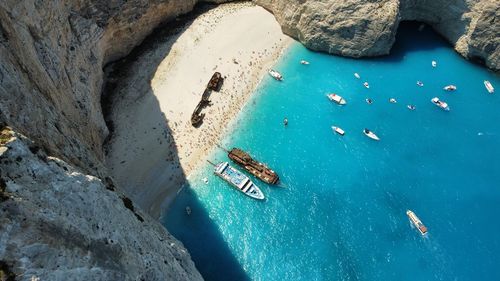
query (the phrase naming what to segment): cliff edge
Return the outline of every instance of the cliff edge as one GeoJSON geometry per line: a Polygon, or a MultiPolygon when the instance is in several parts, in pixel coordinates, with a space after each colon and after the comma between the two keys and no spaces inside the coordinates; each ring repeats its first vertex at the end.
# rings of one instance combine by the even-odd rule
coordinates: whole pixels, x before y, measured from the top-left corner
{"type": "Polygon", "coordinates": [[[0,278],[9,274],[19,277],[12,280],[56,280],[202,280],[183,245],[173,237],[156,221],[136,208],[131,200],[119,192],[109,178],[102,180],[81,172],[70,164],[54,157],[49,156],[37,145],[22,135],[14,132],[9,128],[4,128],[0,135],[0,264],[0,278]]]}
{"type": "Polygon", "coordinates": [[[420,21],[430,25],[453,45],[456,51],[468,59],[482,62],[488,67],[496,71],[500,70],[500,3],[496,0],[455,0],[449,1],[427,0],[351,0],[343,1],[325,0],[321,1],[309,0],[255,0],[256,3],[271,11],[282,26],[284,32],[300,41],[310,49],[338,55],[353,57],[375,56],[388,54],[394,42],[398,26],[401,21],[420,21]]]}

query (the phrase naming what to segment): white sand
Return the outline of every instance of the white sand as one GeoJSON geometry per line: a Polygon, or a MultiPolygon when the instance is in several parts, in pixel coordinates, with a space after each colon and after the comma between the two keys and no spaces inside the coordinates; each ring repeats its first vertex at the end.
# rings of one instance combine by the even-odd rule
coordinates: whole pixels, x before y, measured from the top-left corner
{"type": "Polygon", "coordinates": [[[158,216],[162,202],[171,200],[184,182],[186,177],[198,166],[204,163],[207,156],[222,137],[230,120],[235,117],[262,78],[292,40],[281,33],[280,27],[272,15],[260,7],[247,3],[223,4],[200,16],[181,34],[163,42],[138,59],[126,80],[119,86],[120,97],[114,101],[112,117],[115,127],[115,133],[111,143],[107,161],[114,178],[140,206],[154,216],[158,216]],[[213,92],[210,99],[213,105],[202,110],[206,113],[203,125],[197,129],[191,126],[190,117],[214,71],[219,71],[226,77],[221,92],[213,92]]]}

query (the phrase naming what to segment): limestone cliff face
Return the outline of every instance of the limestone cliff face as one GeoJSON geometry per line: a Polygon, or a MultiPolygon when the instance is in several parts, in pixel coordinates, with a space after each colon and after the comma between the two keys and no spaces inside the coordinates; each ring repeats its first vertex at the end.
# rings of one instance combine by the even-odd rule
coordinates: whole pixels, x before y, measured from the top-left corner
{"type": "MultiPolygon", "coordinates": [[[[160,22],[170,20],[181,14],[191,11],[198,0],[126,0],[68,0],[39,1],[29,0],[1,0],[0,6],[0,121],[7,123],[47,148],[51,153],[75,164],[89,173],[101,176],[105,174],[102,145],[108,134],[101,110],[101,97],[103,82],[103,67],[105,63],[121,57],[128,53],[148,35],[160,22]]],[[[223,0],[213,0],[208,2],[228,2],[223,0]]]]}
{"type": "Polygon", "coordinates": [[[282,27],[284,32],[302,42],[311,49],[339,55],[357,57],[383,55],[388,54],[395,40],[396,31],[400,22],[406,20],[414,20],[427,23],[448,40],[460,54],[467,58],[483,61],[490,68],[498,71],[500,67],[500,5],[498,0],[454,0],[450,1],[428,0],[352,0],[345,1],[327,0],[255,0],[256,3],[273,12],[282,27]]]}
{"type": "Polygon", "coordinates": [[[0,276],[6,276],[5,271],[9,271],[18,276],[17,280],[175,280],[202,280],[183,245],[170,235],[162,226],[134,206],[130,200],[119,192],[109,178],[104,181],[81,172],[70,164],[57,158],[48,156],[34,143],[25,137],[6,128],[0,133],[0,260],[3,264],[0,276]]]}

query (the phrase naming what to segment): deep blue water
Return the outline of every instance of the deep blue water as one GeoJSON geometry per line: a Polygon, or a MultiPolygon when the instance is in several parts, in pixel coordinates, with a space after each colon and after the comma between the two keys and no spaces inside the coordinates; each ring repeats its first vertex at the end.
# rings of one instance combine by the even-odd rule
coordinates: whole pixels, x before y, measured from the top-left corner
{"type": "MultiPolygon", "coordinates": [[[[234,130],[223,142],[224,147],[241,147],[260,160],[266,162],[280,174],[283,187],[272,187],[254,179],[268,199],[262,203],[246,197],[212,174],[212,169],[208,164],[189,179],[189,185],[181,192],[163,220],[168,230],[186,245],[202,275],[210,280],[500,280],[500,181],[500,93],[488,94],[482,82],[488,78],[500,91],[500,79],[494,74],[463,59],[428,28],[418,33],[416,24],[405,24],[400,28],[397,42],[389,57],[355,60],[311,52],[295,43],[275,67],[284,75],[285,81],[280,83],[266,77],[252,99],[233,124],[234,130]],[[411,226],[405,213],[407,209],[413,210],[429,228],[429,235],[424,238],[411,226]],[[325,97],[328,92],[336,92],[348,100],[344,108],[333,104],[325,97]],[[436,95],[450,104],[451,112],[442,111],[429,101],[436,95]],[[371,141],[361,133],[366,126],[381,138],[380,142],[371,141]],[[346,131],[344,138],[332,133],[331,125],[338,125],[346,131]],[[444,92],[441,87],[454,83],[459,89],[455,92],[444,92]],[[194,210],[189,217],[184,211],[187,204],[194,210]],[[302,58],[311,62],[307,67],[298,63],[302,58]],[[290,124],[285,128],[281,122],[286,115],[290,124]],[[416,111],[407,110],[406,104],[415,104],[416,111]],[[371,88],[364,89],[362,81],[369,81],[371,88]],[[438,68],[431,68],[432,59],[438,62],[438,68]],[[398,100],[397,105],[387,102],[392,97],[398,100]],[[424,87],[417,87],[416,80],[424,81],[424,87]],[[363,79],[359,80],[352,75],[357,71],[363,79]],[[365,98],[373,99],[373,104],[367,105],[365,98]],[[205,176],[210,180],[207,185],[201,181],[205,176]]],[[[218,151],[209,157],[214,161],[229,161],[224,152],[218,151]]]]}

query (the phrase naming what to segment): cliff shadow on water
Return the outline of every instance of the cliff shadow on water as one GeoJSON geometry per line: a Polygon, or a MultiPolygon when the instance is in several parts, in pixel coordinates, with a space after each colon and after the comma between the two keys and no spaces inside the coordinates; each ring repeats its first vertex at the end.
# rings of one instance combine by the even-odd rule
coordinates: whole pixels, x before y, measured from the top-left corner
{"type": "MultiPolygon", "coordinates": [[[[161,205],[167,197],[171,201],[187,179],[181,167],[172,129],[177,124],[169,124],[151,87],[151,82],[160,64],[169,53],[176,40],[191,24],[198,15],[211,9],[216,5],[197,5],[193,12],[160,26],[126,57],[118,61],[108,64],[105,69],[106,81],[102,97],[103,112],[110,134],[105,145],[106,156],[110,172],[118,183],[135,203],[151,215],[158,217],[161,205]],[[129,173],[134,173],[137,163],[152,163],[151,175],[130,178],[129,173]],[[134,126],[141,117],[137,106],[147,106],[148,121],[138,128],[134,126]],[[147,137],[158,143],[154,145],[145,145],[137,140],[143,137],[147,137]],[[171,173],[163,173],[167,170],[174,170],[173,176],[164,176],[171,173]],[[116,142],[123,142],[117,149],[116,142]],[[117,115],[121,118],[120,122],[116,122],[117,115]],[[109,157],[116,157],[112,162],[109,157]]],[[[250,280],[227,245],[218,229],[194,194],[190,194],[188,186],[176,198],[174,204],[185,204],[191,207],[192,213],[189,217],[186,213],[172,214],[174,219],[164,226],[174,224],[177,231],[171,233],[178,239],[185,244],[197,268],[205,280],[250,280]]]]}
{"type": "MultiPolygon", "coordinates": [[[[393,62],[398,62],[404,59],[405,56],[409,53],[419,51],[426,51],[444,48],[452,48],[452,46],[430,26],[424,23],[415,21],[402,21],[398,28],[395,42],[392,47],[389,55],[384,57],[382,61],[393,62]]],[[[379,60],[379,58],[366,58],[368,59],[379,60]]]]}

